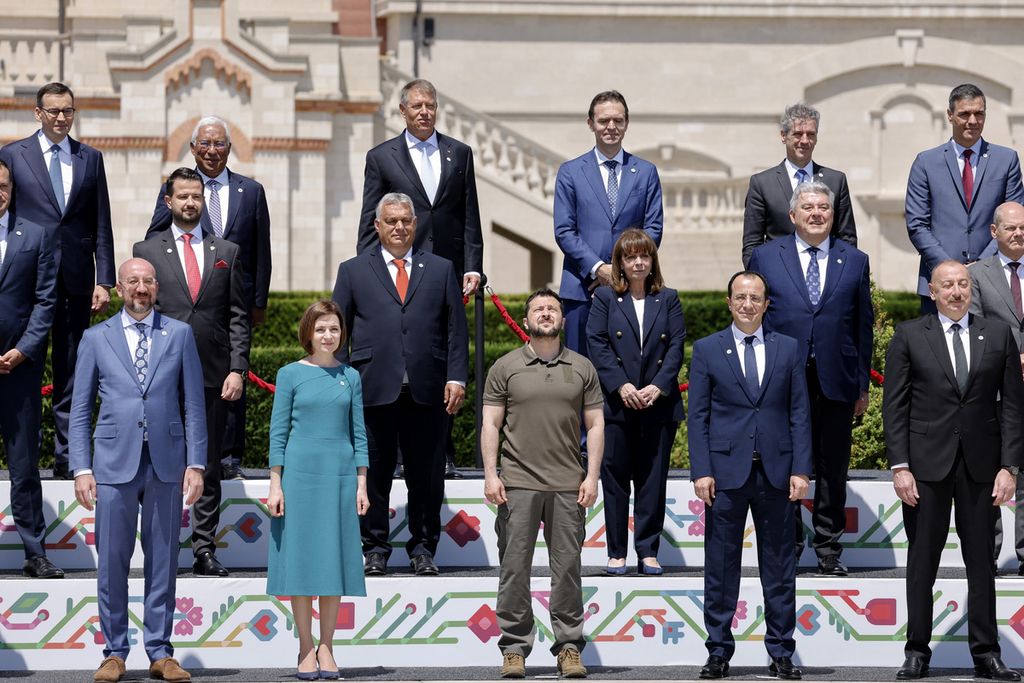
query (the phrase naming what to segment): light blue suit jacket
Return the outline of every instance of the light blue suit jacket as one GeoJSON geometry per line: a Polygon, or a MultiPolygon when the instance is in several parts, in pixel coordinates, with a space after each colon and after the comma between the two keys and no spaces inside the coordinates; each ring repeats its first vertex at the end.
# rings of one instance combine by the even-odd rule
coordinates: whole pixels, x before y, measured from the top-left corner
{"type": "Polygon", "coordinates": [[[186,466],[206,466],[207,447],[203,376],[193,333],[188,325],[156,313],[150,341],[149,373],[145,385],[139,384],[121,322],[120,309],[114,316],[86,330],[79,347],[69,428],[69,463],[72,471],[91,468],[97,482],[103,484],[123,484],[131,481],[138,470],[143,446],[143,425],[147,428],[150,457],[157,477],[164,482],[181,482],[186,466]],[[90,448],[90,424],[97,393],[102,401],[93,436],[94,446],[90,448]]]}
{"type": "Polygon", "coordinates": [[[978,260],[995,254],[996,246],[989,229],[995,209],[1004,202],[1024,200],[1019,158],[1013,149],[987,143],[983,138],[974,177],[973,194],[970,208],[966,204],[956,151],[951,140],[939,146],[919,153],[911,169],[905,198],[905,217],[909,238],[921,256],[919,271],[918,294],[928,296],[928,282],[932,269],[942,260],[953,259],[963,262],[978,260]]]}
{"type": "Polygon", "coordinates": [[[646,231],[656,244],[660,244],[663,226],[662,195],[659,176],[654,164],[624,152],[616,215],[612,216],[605,186],[593,148],[583,155],[562,165],[557,173],[554,206],[554,227],[555,239],[564,256],[559,294],[564,299],[583,301],[589,300],[590,271],[598,261],[610,262],[612,249],[619,235],[628,228],[639,228],[646,231]]]}

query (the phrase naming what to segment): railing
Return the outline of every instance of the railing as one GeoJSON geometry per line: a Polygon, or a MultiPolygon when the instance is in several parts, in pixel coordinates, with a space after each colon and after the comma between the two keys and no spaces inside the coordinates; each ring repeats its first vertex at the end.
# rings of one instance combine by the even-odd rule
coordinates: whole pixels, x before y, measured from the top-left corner
{"type": "Polygon", "coordinates": [[[0,85],[13,86],[41,86],[56,79],[58,75],[60,44],[60,38],[55,35],[44,36],[28,34],[0,33],[0,85]]]}
{"type": "Polygon", "coordinates": [[[662,182],[665,232],[736,232],[742,227],[744,202],[748,184],[748,178],[732,179],[690,179],[683,181],[663,178],[662,182]]]}

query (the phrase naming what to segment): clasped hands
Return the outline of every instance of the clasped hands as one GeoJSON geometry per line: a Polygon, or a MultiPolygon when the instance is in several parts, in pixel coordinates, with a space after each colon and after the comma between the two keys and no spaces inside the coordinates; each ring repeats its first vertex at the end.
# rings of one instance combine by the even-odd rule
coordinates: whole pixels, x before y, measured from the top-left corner
{"type": "Polygon", "coordinates": [[[661,389],[652,384],[638,390],[630,383],[628,382],[621,386],[618,392],[625,406],[632,409],[639,410],[651,407],[661,394],[661,389]]]}

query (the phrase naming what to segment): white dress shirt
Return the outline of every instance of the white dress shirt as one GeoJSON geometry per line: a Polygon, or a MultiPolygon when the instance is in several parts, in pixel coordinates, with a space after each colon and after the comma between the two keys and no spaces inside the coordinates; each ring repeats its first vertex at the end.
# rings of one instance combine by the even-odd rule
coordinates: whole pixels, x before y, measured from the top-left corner
{"type": "MultiPolygon", "coordinates": [[[[765,349],[763,331],[763,327],[759,327],[753,334],[755,338],[753,345],[757,367],[759,385],[763,383],[765,368],[765,349]]],[[[742,371],[746,374],[745,363],[745,353],[746,345],[745,338],[751,336],[741,330],[734,324],[731,326],[738,359],[742,371]]]]}
{"type": "Polygon", "coordinates": [[[807,175],[805,182],[812,181],[815,177],[813,171],[813,161],[809,162],[803,168],[798,167],[790,161],[787,156],[784,163],[786,167],[792,189],[795,189],[798,183],[797,180],[797,175],[799,170],[803,170],[807,175]]]}
{"type": "MultiPolygon", "coordinates": [[[[606,157],[595,146],[594,151],[595,156],[605,189],[607,194],[610,170],[605,164],[606,161],[617,161],[615,172],[616,174],[617,186],[621,187],[621,181],[624,157],[624,151],[620,148],[615,157],[606,157]]],[[[605,263],[599,260],[590,268],[590,276],[595,278],[598,268],[605,263]]]]}
{"type": "Polygon", "coordinates": [[[951,139],[950,141],[956,153],[958,168],[962,178],[964,167],[964,150],[971,149],[973,153],[971,156],[971,163],[973,174],[976,178],[977,169],[980,157],[980,151],[982,140],[981,138],[969,148],[966,148],[951,139]]]}
{"type": "Polygon", "coordinates": [[[44,164],[48,171],[53,154],[52,149],[54,144],[58,145],[60,150],[59,154],[64,192],[64,204],[66,208],[72,185],[73,179],[73,168],[71,158],[69,138],[67,136],[59,143],[53,143],[41,130],[37,134],[37,138],[39,142],[42,152],[44,164]]]}
{"type": "Polygon", "coordinates": [[[638,324],[640,343],[640,347],[642,351],[644,339],[643,337],[644,323],[643,325],[644,317],[644,310],[645,298],[637,299],[631,297],[638,324]]]}
{"type": "MultiPolygon", "coordinates": [[[[815,255],[817,260],[819,271],[819,300],[824,289],[828,264],[828,258],[830,246],[830,238],[826,237],[817,247],[819,251],[815,255]]],[[[811,255],[808,250],[812,246],[800,238],[798,234],[794,234],[798,257],[800,264],[803,277],[806,281],[807,272],[810,264],[811,255]]]]}
{"type": "Polygon", "coordinates": [[[6,257],[6,253],[8,240],[8,233],[10,217],[10,212],[8,211],[3,214],[0,218],[0,265],[2,265],[6,257]]]}
{"type": "MultiPolygon", "coordinates": [[[[191,232],[192,236],[191,245],[193,252],[196,256],[200,275],[201,277],[204,271],[204,261],[203,232],[201,226],[197,225],[191,232]]],[[[186,233],[176,225],[172,223],[171,229],[174,240],[177,253],[183,272],[187,274],[187,270],[185,261],[184,244],[180,238],[186,233]]]]}
{"type": "Polygon", "coordinates": [[[439,146],[436,131],[425,141],[421,141],[406,130],[405,139],[408,146],[410,155],[421,177],[424,175],[422,147],[427,146],[427,161],[430,167],[430,172],[434,180],[435,194],[428,197],[432,205],[436,196],[436,191],[439,186],[441,168],[439,146]]]}
{"type": "Polygon", "coordinates": [[[217,228],[220,227],[220,234],[223,234],[227,222],[230,197],[229,185],[230,179],[226,166],[216,178],[210,178],[200,171],[197,170],[202,179],[204,187],[204,197],[207,208],[209,205],[210,187],[206,184],[211,180],[216,180],[220,185],[218,189],[218,197],[220,201],[221,226],[212,226],[212,219],[207,210],[207,215],[211,220],[211,225],[214,229],[214,234],[217,235],[217,228]]]}
{"type": "Polygon", "coordinates": [[[969,369],[971,356],[970,338],[968,324],[969,316],[965,314],[959,321],[954,321],[943,314],[939,312],[938,317],[942,327],[951,365],[955,371],[956,364],[953,349],[953,333],[950,327],[955,323],[959,323],[961,327],[959,334],[963,344],[967,364],[969,369]]]}

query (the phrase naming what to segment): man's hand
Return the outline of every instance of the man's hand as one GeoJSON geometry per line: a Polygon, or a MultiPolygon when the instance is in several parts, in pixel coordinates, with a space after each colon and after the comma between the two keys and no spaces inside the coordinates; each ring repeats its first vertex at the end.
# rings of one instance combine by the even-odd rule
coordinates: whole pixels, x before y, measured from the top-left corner
{"type": "Polygon", "coordinates": [[[805,475],[790,475],[790,490],[789,499],[791,502],[795,502],[804,498],[809,488],[809,478],[805,475]]]}
{"type": "Polygon", "coordinates": [[[866,390],[856,402],[855,405],[854,415],[857,416],[863,415],[866,411],[869,403],[869,394],[866,390]]]}
{"type": "Polygon", "coordinates": [[[253,307],[250,311],[250,316],[252,321],[252,325],[255,327],[261,326],[265,321],[265,317],[266,311],[264,309],[253,307]]]}
{"type": "Polygon", "coordinates": [[[711,506],[715,496],[715,481],[713,477],[709,476],[699,478],[693,482],[695,493],[707,506],[711,506]]]}
{"type": "Polygon", "coordinates": [[[1004,469],[1000,469],[996,476],[992,494],[994,506],[1000,506],[1004,504],[1014,497],[1016,486],[1016,478],[1008,471],[1004,469]]]}
{"type": "Polygon", "coordinates": [[[652,406],[661,395],[661,389],[655,385],[650,384],[637,391],[637,394],[640,400],[642,408],[647,408],[652,406]]]}
{"type": "Polygon", "coordinates": [[[86,510],[91,511],[94,509],[94,505],[96,498],[96,483],[93,474],[83,474],[75,477],[74,482],[74,487],[76,499],[86,510]]]}
{"type": "Polygon", "coordinates": [[[595,279],[598,284],[603,285],[612,285],[612,265],[605,263],[599,266],[595,274],[595,279]]]}
{"type": "Polygon", "coordinates": [[[577,503],[584,508],[588,508],[593,504],[597,497],[597,478],[592,478],[588,476],[584,480],[580,485],[577,503]]]}
{"type": "Polygon", "coordinates": [[[446,412],[451,415],[456,414],[462,406],[465,394],[465,388],[457,383],[450,382],[445,384],[444,393],[444,399],[446,412]]]}
{"type": "Polygon", "coordinates": [[[285,506],[283,491],[281,487],[272,483],[268,491],[267,504],[268,512],[271,517],[280,517],[284,516],[285,506]]]}
{"type": "Polygon", "coordinates": [[[110,300],[109,287],[101,285],[96,285],[92,294],[91,311],[94,313],[102,313],[106,311],[110,300]]]}
{"type": "Polygon", "coordinates": [[[484,494],[486,499],[490,503],[498,505],[505,504],[507,500],[506,492],[502,480],[495,474],[485,476],[484,494]]]}
{"type": "Polygon", "coordinates": [[[9,374],[15,368],[24,361],[26,357],[17,348],[13,348],[6,353],[0,356],[0,374],[9,374]]]}
{"type": "Polygon", "coordinates": [[[192,467],[186,468],[182,486],[182,491],[184,498],[184,504],[189,507],[196,502],[202,493],[204,488],[204,471],[192,467]]]}
{"type": "Polygon", "coordinates": [[[1024,353],[1021,353],[1020,358],[1022,373],[1024,373],[1024,353]]]}
{"type": "Polygon", "coordinates": [[[481,279],[480,276],[472,274],[465,274],[463,278],[462,288],[463,296],[472,297],[476,292],[479,287],[481,279]]]}
{"type": "Polygon", "coordinates": [[[893,471],[893,483],[895,492],[902,502],[912,507],[916,507],[919,497],[915,478],[908,468],[903,467],[893,471]]]}
{"type": "Polygon", "coordinates": [[[221,399],[228,401],[236,401],[241,397],[244,387],[244,382],[242,376],[238,372],[231,371],[225,379],[222,388],[221,399]]]}
{"type": "Polygon", "coordinates": [[[627,407],[635,410],[639,410],[647,406],[641,398],[639,393],[631,382],[627,382],[621,386],[618,392],[623,404],[627,407]]]}

